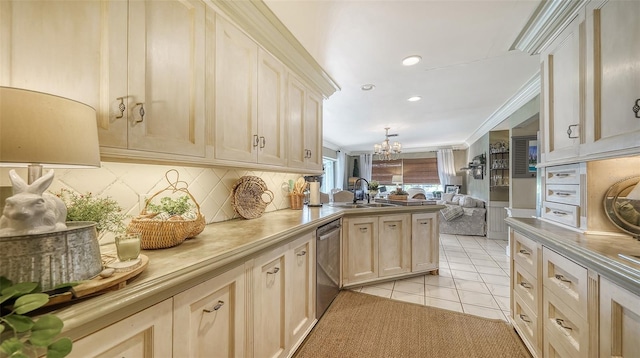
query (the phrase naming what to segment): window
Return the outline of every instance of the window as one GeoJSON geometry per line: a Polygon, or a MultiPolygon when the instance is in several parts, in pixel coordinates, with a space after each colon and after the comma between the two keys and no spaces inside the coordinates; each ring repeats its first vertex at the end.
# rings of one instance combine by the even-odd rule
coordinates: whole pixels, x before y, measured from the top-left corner
{"type": "Polygon", "coordinates": [[[324,173],[320,190],[321,192],[328,193],[335,188],[335,164],[336,162],[333,158],[323,157],[323,163],[324,173]]]}
{"type": "Polygon", "coordinates": [[[384,161],[373,161],[372,170],[372,180],[376,180],[382,185],[387,185],[391,188],[395,188],[395,183],[392,183],[392,175],[402,175],[403,179],[403,189],[415,187],[419,187],[424,189],[428,192],[438,190],[442,190],[438,174],[437,163],[437,158],[414,158],[412,159],[403,159],[384,161]]]}

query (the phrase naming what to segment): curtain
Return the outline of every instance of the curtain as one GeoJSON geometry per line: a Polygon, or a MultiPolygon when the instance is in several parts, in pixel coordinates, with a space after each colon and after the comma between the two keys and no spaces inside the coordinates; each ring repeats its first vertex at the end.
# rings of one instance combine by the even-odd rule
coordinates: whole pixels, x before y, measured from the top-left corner
{"type": "Polygon", "coordinates": [[[345,179],[346,157],[345,153],[339,149],[337,152],[337,161],[335,169],[335,188],[342,189],[344,188],[345,179]]]}
{"type": "Polygon", "coordinates": [[[454,162],[453,149],[441,149],[437,151],[437,157],[438,175],[440,179],[440,182],[443,186],[449,183],[449,177],[455,177],[456,173],[454,162]]]}
{"type": "MultiPolygon", "coordinates": [[[[360,157],[360,175],[368,181],[371,181],[372,177],[372,165],[373,155],[371,154],[362,154],[358,157],[360,157]]],[[[366,190],[364,186],[366,183],[362,182],[363,188],[363,190],[366,190]]]]}

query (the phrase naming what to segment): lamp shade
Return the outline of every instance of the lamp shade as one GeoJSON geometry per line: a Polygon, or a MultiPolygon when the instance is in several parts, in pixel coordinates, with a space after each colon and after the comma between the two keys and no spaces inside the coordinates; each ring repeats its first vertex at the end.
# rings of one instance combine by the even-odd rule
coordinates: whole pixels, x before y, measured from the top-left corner
{"type": "Polygon", "coordinates": [[[447,184],[452,185],[462,185],[462,177],[460,176],[448,176],[447,179],[447,184]]]}
{"type": "Polygon", "coordinates": [[[80,167],[100,167],[100,158],[97,125],[96,120],[96,112],[92,107],[73,100],[53,95],[21,89],[5,87],[0,87],[0,166],[17,167],[23,167],[33,164],[41,164],[46,167],[57,168],[80,167]]]}
{"type": "Polygon", "coordinates": [[[393,175],[392,178],[392,183],[397,184],[401,184],[403,179],[401,175],[393,175]]]}

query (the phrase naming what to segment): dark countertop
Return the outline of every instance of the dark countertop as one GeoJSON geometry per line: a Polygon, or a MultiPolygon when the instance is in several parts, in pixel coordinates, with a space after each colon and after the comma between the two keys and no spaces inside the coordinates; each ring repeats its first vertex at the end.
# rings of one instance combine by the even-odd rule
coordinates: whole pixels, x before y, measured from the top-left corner
{"type": "Polygon", "coordinates": [[[534,218],[506,218],[506,223],[515,230],[529,238],[563,255],[589,269],[593,270],[604,277],[633,293],[640,296],[640,265],[633,263],[618,256],[619,253],[630,255],[640,255],[640,241],[634,239],[629,236],[617,235],[585,234],[574,231],[534,218]]]}

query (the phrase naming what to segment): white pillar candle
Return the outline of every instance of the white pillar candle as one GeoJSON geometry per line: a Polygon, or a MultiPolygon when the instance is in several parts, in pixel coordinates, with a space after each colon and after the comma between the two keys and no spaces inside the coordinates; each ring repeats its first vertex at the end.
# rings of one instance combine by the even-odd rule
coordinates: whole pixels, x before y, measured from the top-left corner
{"type": "Polygon", "coordinates": [[[309,204],[312,205],[319,205],[320,203],[319,193],[320,183],[318,182],[311,182],[309,183],[310,187],[310,197],[309,204]]]}

